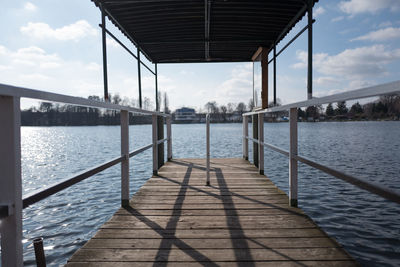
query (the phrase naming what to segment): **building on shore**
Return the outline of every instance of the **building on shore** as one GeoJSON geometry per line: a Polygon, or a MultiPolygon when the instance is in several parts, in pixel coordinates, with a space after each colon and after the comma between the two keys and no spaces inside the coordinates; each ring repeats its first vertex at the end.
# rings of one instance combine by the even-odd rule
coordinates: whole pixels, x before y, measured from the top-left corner
{"type": "Polygon", "coordinates": [[[195,109],[191,108],[183,107],[181,108],[176,110],[174,116],[174,122],[177,123],[197,123],[199,122],[199,118],[196,114],[195,109]]]}

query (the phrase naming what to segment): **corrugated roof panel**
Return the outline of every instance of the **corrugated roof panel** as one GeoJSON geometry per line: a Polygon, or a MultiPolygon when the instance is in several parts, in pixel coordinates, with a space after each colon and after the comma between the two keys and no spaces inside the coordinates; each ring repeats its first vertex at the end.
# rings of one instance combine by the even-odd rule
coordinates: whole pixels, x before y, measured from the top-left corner
{"type": "Polygon", "coordinates": [[[251,57],[260,46],[270,48],[275,42],[279,42],[287,33],[306,13],[306,7],[303,0],[271,0],[267,1],[213,0],[182,0],[178,1],[164,0],[92,0],[98,7],[101,2],[108,17],[135,45],[139,45],[144,54],[153,62],[163,63],[182,62],[224,62],[251,61],[251,57]]]}

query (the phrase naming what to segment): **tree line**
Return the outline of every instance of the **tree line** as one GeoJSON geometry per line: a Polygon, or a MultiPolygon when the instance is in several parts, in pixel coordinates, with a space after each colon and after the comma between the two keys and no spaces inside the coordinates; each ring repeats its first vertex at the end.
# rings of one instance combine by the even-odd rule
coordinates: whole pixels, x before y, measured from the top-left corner
{"type": "MultiPolygon", "coordinates": [[[[45,102],[41,102],[39,107],[32,107],[26,110],[21,111],[21,122],[23,126],[69,126],[120,125],[120,116],[118,111],[76,106],[45,102]]],[[[345,102],[331,103],[324,109],[322,105],[316,106],[311,106],[304,109],[298,109],[298,116],[300,120],[308,121],[323,120],[355,120],[400,119],[400,95],[387,95],[381,97],[376,101],[361,105],[358,101],[349,108],[345,102]]],[[[198,113],[211,113],[214,122],[241,122],[242,118],[242,114],[253,109],[253,102],[251,98],[247,105],[243,102],[220,105],[214,101],[207,102],[202,109],[198,110],[198,113]]],[[[109,96],[110,102],[116,104],[134,107],[138,107],[138,102],[136,99],[122,98],[117,94],[109,96]]],[[[151,116],[137,115],[130,114],[130,124],[146,124],[151,123],[151,116]]],[[[169,103],[167,93],[159,94],[160,110],[170,115],[169,103]]],[[[149,110],[154,110],[154,104],[149,98],[144,98],[143,104],[143,108],[149,110]]],[[[274,121],[282,117],[288,116],[287,112],[280,112],[267,119],[274,121]]],[[[103,101],[103,98],[94,95],[87,98],[98,101],[103,101]]],[[[281,105],[279,99],[276,106],[281,105]]],[[[275,105],[270,103],[270,107],[275,105]]]]}
{"type": "Polygon", "coordinates": [[[330,103],[327,106],[325,111],[321,105],[308,107],[304,110],[302,109],[298,109],[298,117],[304,120],[374,120],[385,119],[398,120],[400,117],[400,95],[386,95],[381,97],[376,101],[361,105],[359,102],[353,103],[349,109],[345,101],[338,102],[334,104],[330,103]]]}
{"type": "MultiPolygon", "coordinates": [[[[82,126],[86,125],[90,126],[99,125],[120,125],[120,116],[119,111],[94,108],[47,102],[41,102],[38,107],[32,106],[31,108],[21,111],[21,124],[24,126],[82,126]]],[[[133,98],[126,97],[122,98],[117,94],[113,95],[109,94],[109,98],[111,103],[124,106],[139,107],[138,100],[133,98]]],[[[130,113],[129,120],[131,124],[144,124],[151,123],[151,116],[146,116],[138,114],[133,115],[130,113]]],[[[159,100],[160,106],[165,113],[170,113],[167,93],[159,93],[159,100]]],[[[149,98],[144,97],[142,105],[145,110],[155,110],[155,105],[149,98]]],[[[94,95],[88,97],[89,100],[100,101],[104,101],[104,98],[94,95]]]]}

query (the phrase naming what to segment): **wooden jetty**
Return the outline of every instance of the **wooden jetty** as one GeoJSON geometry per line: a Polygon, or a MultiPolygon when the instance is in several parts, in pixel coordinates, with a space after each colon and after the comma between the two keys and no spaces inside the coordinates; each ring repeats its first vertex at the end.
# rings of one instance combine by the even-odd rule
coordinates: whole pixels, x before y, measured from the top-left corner
{"type": "Polygon", "coordinates": [[[160,266],[234,266],[356,266],[356,262],[341,248],[339,244],[325,233],[300,209],[288,206],[288,196],[274,185],[266,176],[259,174],[259,170],[244,159],[211,159],[211,186],[206,186],[206,167],[204,159],[174,159],[160,168],[159,172],[148,181],[131,200],[129,207],[119,209],[110,220],[103,225],[93,238],[89,241],[71,257],[66,266],[149,266],[153,265],[160,266]]]}

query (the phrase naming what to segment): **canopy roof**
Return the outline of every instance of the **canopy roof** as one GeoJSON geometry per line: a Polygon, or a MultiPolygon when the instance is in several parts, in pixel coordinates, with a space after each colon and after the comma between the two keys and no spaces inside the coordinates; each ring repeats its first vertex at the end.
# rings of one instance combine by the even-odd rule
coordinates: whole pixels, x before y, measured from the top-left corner
{"type": "MultiPolygon", "coordinates": [[[[296,23],[303,17],[307,10],[306,0],[260,0],[256,1],[234,0],[91,0],[98,6],[102,5],[107,16],[142,52],[152,63],[207,62],[232,62],[251,61],[252,56],[260,46],[271,49],[275,43],[281,41],[296,23]]],[[[319,0],[311,0],[313,4],[319,0]]]]}

